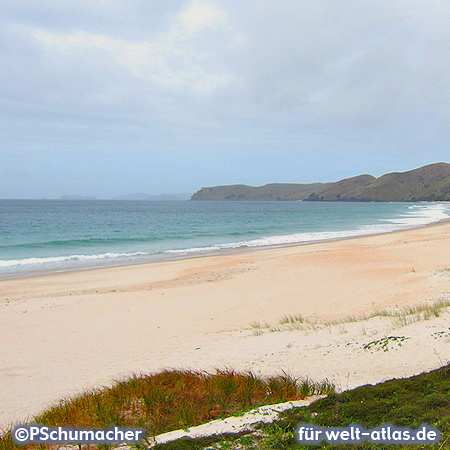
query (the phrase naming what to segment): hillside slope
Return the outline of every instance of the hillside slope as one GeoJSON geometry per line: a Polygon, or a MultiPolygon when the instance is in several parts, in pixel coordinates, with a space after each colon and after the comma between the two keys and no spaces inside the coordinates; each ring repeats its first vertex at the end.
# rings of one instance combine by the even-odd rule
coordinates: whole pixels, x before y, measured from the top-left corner
{"type": "Polygon", "coordinates": [[[239,185],[204,187],[192,195],[191,200],[224,200],[277,201],[281,200],[334,201],[450,201],[450,164],[441,162],[421,167],[407,172],[386,174],[378,178],[365,174],[331,183],[293,184],[269,184],[258,187],[239,185]]]}
{"type": "Polygon", "coordinates": [[[228,185],[202,188],[191,196],[191,200],[203,200],[218,201],[223,200],[256,201],[281,201],[292,200],[290,201],[302,200],[314,193],[319,193],[331,184],[329,183],[293,184],[274,183],[258,187],[254,187],[245,185],[228,185]]]}
{"type": "Polygon", "coordinates": [[[384,198],[393,201],[409,200],[414,201],[431,201],[435,200],[442,201],[450,199],[450,164],[442,163],[437,163],[402,173],[392,173],[384,175],[376,180],[376,181],[357,194],[356,198],[367,200],[374,200],[380,198],[384,198]]]}
{"type": "Polygon", "coordinates": [[[337,201],[338,200],[351,198],[358,194],[362,189],[374,183],[377,179],[371,175],[365,174],[331,183],[328,188],[315,195],[311,195],[308,200],[337,201]]]}

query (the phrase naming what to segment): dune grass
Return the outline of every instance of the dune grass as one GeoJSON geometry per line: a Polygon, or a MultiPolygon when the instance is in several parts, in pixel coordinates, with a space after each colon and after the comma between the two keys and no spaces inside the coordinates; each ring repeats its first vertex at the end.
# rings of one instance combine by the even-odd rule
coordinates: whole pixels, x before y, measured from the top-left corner
{"type": "Polygon", "coordinates": [[[449,276],[450,274],[450,268],[444,268],[442,269],[436,270],[435,273],[437,275],[449,276]]]}
{"type": "Polygon", "coordinates": [[[399,326],[403,326],[421,320],[426,320],[434,316],[439,317],[442,312],[450,306],[450,299],[446,298],[442,298],[428,303],[423,303],[401,308],[387,308],[366,314],[351,316],[334,321],[328,322],[331,324],[346,323],[357,322],[362,320],[366,320],[377,317],[386,317],[393,318],[395,323],[399,326]]]}
{"type": "Polygon", "coordinates": [[[399,328],[421,320],[427,320],[433,317],[439,317],[450,305],[450,298],[443,298],[427,303],[420,303],[412,306],[401,308],[387,308],[374,311],[370,313],[347,316],[339,319],[328,321],[320,321],[315,318],[311,319],[300,315],[285,315],[280,318],[277,325],[273,325],[266,323],[253,322],[251,326],[254,335],[260,335],[266,332],[272,332],[302,330],[315,330],[332,326],[365,321],[378,317],[383,317],[392,319],[393,328],[399,328]]]}
{"type": "Polygon", "coordinates": [[[256,432],[238,436],[214,436],[207,438],[191,440],[183,439],[166,444],[156,446],[154,450],[202,450],[206,449],[223,450],[305,450],[326,449],[347,450],[351,449],[378,450],[404,449],[415,450],[426,448],[432,450],[450,449],[450,364],[437,370],[408,378],[391,380],[375,385],[367,385],[338,394],[334,393],[303,408],[295,408],[283,413],[279,419],[270,424],[262,425],[256,432]],[[374,444],[368,442],[357,444],[344,443],[331,445],[327,443],[307,445],[297,443],[295,437],[296,427],[302,423],[310,423],[320,427],[345,427],[355,422],[365,428],[374,428],[389,423],[396,426],[416,428],[425,423],[437,428],[441,434],[441,439],[436,445],[410,445],[374,444]]]}
{"type": "MultiPolygon", "coordinates": [[[[128,379],[116,382],[112,387],[88,391],[74,397],[63,400],[34,418],[32,422],[52,427],[63,426],[106,429],[111,426],[145,428],[147,436],[152,436],[165,432],[197,425],[218,418],[244,412],[257,406],[301,399],[314,394],[327,394],[335,390],[328,381],[317,383],[307,379],[297,379],[284,373],[280,375],[267,378],[261,378],[252,373],[241,373],[228,369],[218,370],[214,374],[182,370],[166,370],[156,374],[139,376],[135,375],[128,379]]],[[[8,432],[0,440],[0,450],[7,450],[23,448],[14,444],[8,432]]],[[[30,444],[26,448],[34,448],[30,444]]]]}

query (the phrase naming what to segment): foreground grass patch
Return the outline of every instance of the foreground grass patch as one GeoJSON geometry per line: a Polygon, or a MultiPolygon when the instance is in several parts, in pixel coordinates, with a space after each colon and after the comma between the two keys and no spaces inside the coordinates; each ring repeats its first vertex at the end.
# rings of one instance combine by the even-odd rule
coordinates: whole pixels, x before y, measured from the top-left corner
{"type": "MultiPolygon", "coordinates": [[[[243,433],[239,435],[215,436],[199,439],[182,439],[170,443],[157,445],[154,450],[273,450],[277,449],[292,450],[302,449],[307,450],[332,448],[340,450],[358,448],[371,450],[380,449],[411,449],[428,448],[433,450],[450,449],[450,364],[437,370],[409,378],[391,380],[380,384],[363,386],[340,394],[329,392],[328,397],[318,401],[305,408],[296,408],[284,413],[279,420],[271,424],[262,426],[256,433],[243,433]],[[299,423],[311,423],[321,427],[342,427],[355,423],[367,428],[372,428],[389,423],[399,426],[416,428],[425,422],[439,429],[441,433],[441,441],[435,445],[389,445],[365,443],[357,445],[326,444],[305,446],[295,441],[295,430],[299,423]]],[[[270,394],[285,399],[293,393],[298,398],[302,396],[300,387],[309,384],[294,380],[286,375],[278,377],[278,381],[262,380],[250,374],[239,374],[232,371],[223,371],[213,375],[201,373],[167,371],[159,374],[142,377],[134,377],[97,394],[111,395],[128,383],[133,392],[142,392],[135,389],[142,381],[151,379],[159,385],[168,387],[167,382],[177,384],[175,380],[191,380],[191,386],[207,388],[215,392],[219,391],[221,398],[237,399],[243,386],[254,385],[264,393],[263,399],[268,399],[271,403],[270,394]],[[291,391],[292,382],[297,384],[297,391],[291,391]]],[[[0,443],[0,449],[9,450],[16,447],[10,440],[8,435],[0,443]]],[[[193,409],[204,409],[199,403],[210,395],[204,392],[197,399],[193,409]]],[[[42,422],[53,411],[58,414],[59,405],[35,420],[42,422]]],[[[311,390],[321,389],[318,384],[309,382],[311,390]]],[[[236,407],[241,408],[243,403],[234,400],[236,407]]],[[[118,403],[120,411],[124,411],[123,401],[118,403]]],[[[129,400],[138,397],[128,396],[129,400]]],[[[188,397],[194,399],[192,392],[188,397]]],[[[258,402],[256,394],[253,399],[258,402]]]]}
{"type": "MultiPolygon", "coordinates": [[[[269,404],[302,399],[310,395],[328,393],[334,390],[329,382],[316,383],[306,379],[296,379],[286,374],[263,379],[251,373],[239,373],[232,370],[218,370],[213,374],[202,372],[167,370],[153,375],[133,376],[127,380],[116,382],[112,387],[87,392],[72,398],[66,399],[34,418],[32,422],[51,427],[64,426],[105,429],[111,426],[144,428],[149,436],[204,423],[213,419],[243,412],[253,407],[269,404]]],[[[14,448],[24,448],[15,445],[8,432],[0,441],[0,450],[8,450],[14,448]]]]}
{"type": "MultiPolygon", "coordinates": [[[[255,436],[251,442],[239,448],[260,450],[279,449],[324,449],[328,448],[348,450],[352,448],[371,449],[417,449],[421,448],[436,449],[450,449],[450,364],[437,370],[409,378],[391,380],[380,384],[363,386],[340,394],[332,394],[304,408],[293,409],[284,413],[282,419],[262,428],[263,436],[255,436]],[[367,442],[362,444],[336,444],[306,445],[297,443],[295,439],[295,429],[301,423],[310,423],[322,427],[343,427],[355,423],[367,428],[373,428],[389,423],[398,426],[416,428],[425,423],[438,428],[441,433],[440,443],[433,445],[410,445],[372,444],[367,442]]],[[[219,443],[215,448],[222,448],[219,443]]]]}

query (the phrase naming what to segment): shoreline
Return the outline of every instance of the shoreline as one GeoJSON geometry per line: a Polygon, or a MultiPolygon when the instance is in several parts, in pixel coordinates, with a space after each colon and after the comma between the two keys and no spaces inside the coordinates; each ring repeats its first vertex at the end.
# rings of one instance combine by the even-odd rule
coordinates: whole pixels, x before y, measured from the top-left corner
{"type": "Polygon", "coordinates": [[[208,251],[199,254],[169,255],[162,254],[149,256],[147,261],[125,261],[101,265],[88,266],[76,268],[66,268],[55,270],[45,269],[32,271],[22,274],[0,274],[0,281],[13,280],[17,280],[55,274],[72,273],[95,270],[111,269],[115,268],[156,264],[161,264],[170,262],[212,257],[237,253],[238,254],[242,253],[305,246],[330,242],[336,242],[375,236],[379,236],[396,233],[400,233],[405,231],[436,226],[450,222],[450,217],[438,221],[422,225],[410,226],[389,231],[384,231],[357,235],[332,238],[302,242],[297,242],[281,244],[271,244],[256,246],[245,246],[229,248],[220,248],[215,251],[208,251]]]}
{"type": "Polygon", "coordinates": [[[0,328],[0,346],[4,349],[0,369],[0,427],[37,413],[50,404],[81,390],[108,385],[114,380],[135,373],[155,372],[165,368],[188,368],[211,371],[216,367],[231,367],[242,371],[251,370],[266,376],[279,372],[280,368],[296,376],[308,376],[313,379],[330,379],[343,388],[414,374],[437,367],[446,356],[447,338],[437,341],[431,334],[448,328],[448,313],[418,321],[412,320],[400,328],[393,328],[393,319],[381,317],[308,329],[290,329],[280,323],[280,318],[301,315],[307,323],[325,323],[351,316],[356,317],[385,308],[401,308],[450,298],[450,222],[446,221],[406,230],[304,245],[246,251],[166,262],[58,273],[0,281],[0,328]],[[408,344],[391,352],[366,352],[362,345],[390,335],[409,336],[408,344]]]}

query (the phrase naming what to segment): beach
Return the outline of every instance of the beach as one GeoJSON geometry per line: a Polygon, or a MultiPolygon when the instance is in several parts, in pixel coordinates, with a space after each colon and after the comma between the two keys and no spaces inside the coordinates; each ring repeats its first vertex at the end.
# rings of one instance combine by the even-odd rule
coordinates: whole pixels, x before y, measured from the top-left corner
{"type": "Polygon", "coordinates": [[[450,223],[441,223],[432,226],[376,235],[295,246],[238,252],[166,262],[50,274],[0,281],[0,316],[2,359],[0,370],[0,426],[28,419],[54,402],[83,390],[103,386],[132,373],[153,372],[166,368],[188,368],[204,370],[227,367],[267,375],[285,372],[318,380],[328,378],[341,390],[396,377],[409,376],[444,365],[448,359],[449,317],[445,310],[421,318],[412,316],[402,324],[388,316],[361,318],[383,308],[401,308],[450,298],[450,274],[444,270],[450,267],[450,223]],[[306,320],[293,327],[279,323],[282,316],[299,316],[306,320]],[[376,342],[389,337],[405,338],[387,341],[387,352],[376,342]],[[338,321],[350,316],[354,319],[338,321]]]}

